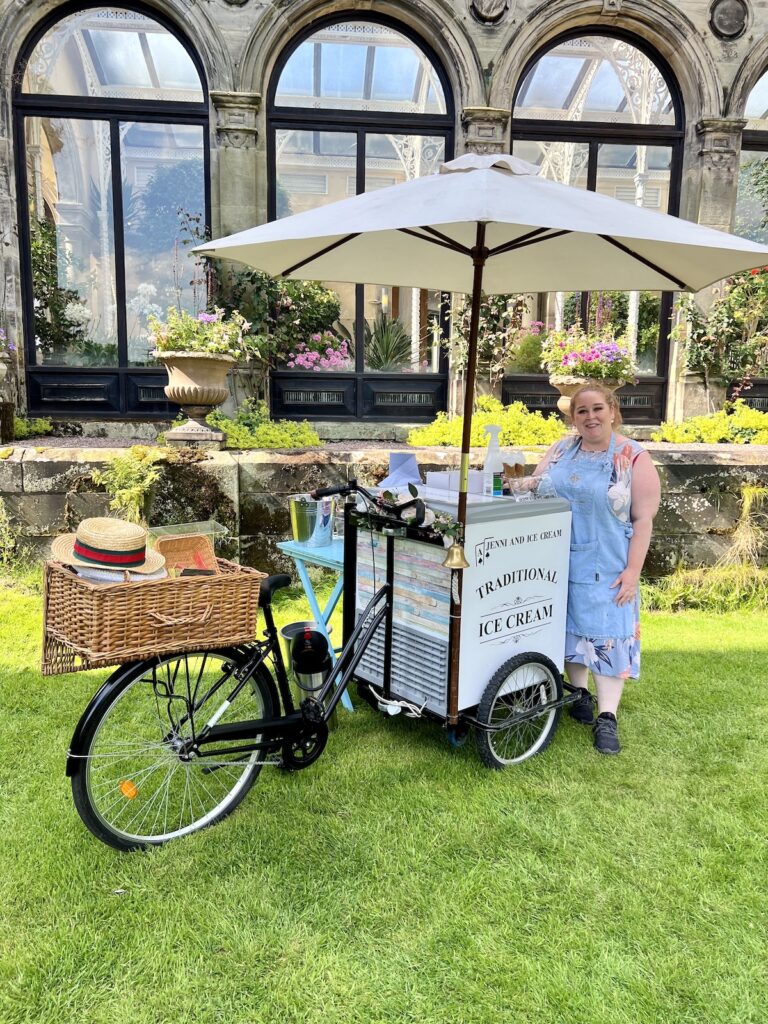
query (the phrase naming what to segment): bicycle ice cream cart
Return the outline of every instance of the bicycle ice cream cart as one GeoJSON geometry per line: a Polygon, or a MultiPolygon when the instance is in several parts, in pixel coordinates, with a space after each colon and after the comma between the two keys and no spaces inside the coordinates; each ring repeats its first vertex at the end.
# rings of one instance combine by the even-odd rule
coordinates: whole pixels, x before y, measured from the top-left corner
{"type": "MultiPolygon", "coordinates": [[[[323,634],[309,630],[312,643],[294,659],[294,672],[308,681],[307,696],[295,706],[271,608],[273,593],[290,583],[289,576],[271,576],[260,581],[265,638],[229,646],[208,641],[176,647],[119,667],[102,685],[80,717],[68,751],[67,768],[78,813],[95,837],[123,851],[163,843],[220,821],[240,803],[267,764],[295,772],[311,766],[325,750],[330,716],[353,678],[362,696],[378,709],[440,720],[452,742],[459,745],[474,727],[482,760],[493,769],[515,764],[543,750],[552,738],[562,707],[574,697],[563,693],[562,667],[570,512],[557,498],[516,507],[512,501],[472,502],[465,535],[470,557],[460,614],[463,639],[458,687],[451,686],[452,618],[456,611],[456,569],[446,568],[442,537],[428,527],[403,521],[399,511],[351,482],[343,487],[324,490],[353,498],[345,504],[345,578],[355,585],[344,606],[344,647],[333,666],[323,634]]],[[[161,589],[186,586],[185,580],[167,580],[161,589]]],[[[51,565],[55,577],[66,575],[61,566],[51,565]]],[[[190,587],[206,585],[204,577],[190,581],[190,587]]]]}
{"type": "MultiPolygon", "coordinates": [[[[552,739],[562,706],[574,698],[564,694],[563,668],[571,510],[566,502],[556,497],[517,503],[511,499],[469,495],[463,548],[470,565],[463,569],[462,602],[457,603],[456,570],[447,568],[442,537],[428,528],[413,526],[353,505],[345,508],[345,579],[355,583],[344,604],[344,638],[349,638],[381,582],[387,583],[391,594],[384,620],[371,637],[354,673],[359,691],[370,704],[385,713],[432,718],[445,724],[450,741],[458,745],[474,728],[480,756],[489,767],[499,768],[521,761],[543,750],[552,739]],[[457,684],[451,680],[452,641],[450,616],[461,616],[457,684]]],[[[427,487],[418,493],[431,509],[451,515],[456,511],[456,495],[427,487]]]]}

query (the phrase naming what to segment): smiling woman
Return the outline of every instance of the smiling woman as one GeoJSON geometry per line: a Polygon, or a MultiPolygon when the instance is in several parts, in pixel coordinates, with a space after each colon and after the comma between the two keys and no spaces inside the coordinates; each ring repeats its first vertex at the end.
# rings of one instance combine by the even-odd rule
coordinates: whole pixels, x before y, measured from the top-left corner
{"type": "Polygon", "coordinates": [[[616,432],[622,418],[614,393],[596,381],[579,386],[570,400],[570,410],[577,436],[555,443],[537,468],[536,476],[548,471],[559,495],[571,503],[572,523],[566,631],[566,670],[571,684],[582,691],[579,700],[568,711],[580,723],[593,726],[595,748],[602,754],[620,753],[616,717],[625,678],[638,678],[640,668],[639,579],[651,539],[652,523],[659,506],[660,480],[648,453],[636,442],[616,432]],[[588,672],[595,679],[599,715],[595,721],[593,710],[594,699],[588,689],[588,672]]]}

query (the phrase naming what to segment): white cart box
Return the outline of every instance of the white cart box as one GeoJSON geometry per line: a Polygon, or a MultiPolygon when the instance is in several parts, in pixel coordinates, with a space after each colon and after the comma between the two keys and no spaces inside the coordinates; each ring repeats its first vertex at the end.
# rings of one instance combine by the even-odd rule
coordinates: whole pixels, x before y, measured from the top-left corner
{"type": "MultiPolygon", "coordinates": [[[[563,670],[571,512],[567,502],[557,498],[521,502],[472,494],[468,497],[465,553],[470,565],[463,573],[458,710],[476,706],[492,676],[503,663],[517,653],[530,652],[546,656],[563,670]]],[[[444,717],[447,713],[450,571],[443,567],[444,549],[412,540],[395,538],[391,694],[415,702],[444,717]]],[[[386,575],[385,538],[362,531],[358,534],[356,604],[358,615],[386,575]]],[[[384,631],[382,623],[360,664],[358,676],[379,686],[383,681],[384,631]]],[[[420,496],[435,510],[456,514],[457,496],[440,489],[423,489],[420,496]]]]}

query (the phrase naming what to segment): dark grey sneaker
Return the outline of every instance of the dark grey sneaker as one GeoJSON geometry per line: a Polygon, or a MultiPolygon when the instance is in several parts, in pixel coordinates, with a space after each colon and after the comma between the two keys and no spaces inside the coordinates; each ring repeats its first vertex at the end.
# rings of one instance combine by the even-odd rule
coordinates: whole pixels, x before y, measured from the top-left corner
{"type": "Polygon", "coordinates": [[[586,688],[578,688],[579,699],[568,705],[568,714],[576,721],[581,724],[588,725],[593,725],[595,720],[594,715],[594,711],[595,699],[586,688]]]}
{"type": "Polygon", "coordinates": [[[614,716],[609,713],[600,713],[593,727],[595,749],[602,754],[612,755],[620,753],[621,747],[618,739],[617,722],[614,716]]]}

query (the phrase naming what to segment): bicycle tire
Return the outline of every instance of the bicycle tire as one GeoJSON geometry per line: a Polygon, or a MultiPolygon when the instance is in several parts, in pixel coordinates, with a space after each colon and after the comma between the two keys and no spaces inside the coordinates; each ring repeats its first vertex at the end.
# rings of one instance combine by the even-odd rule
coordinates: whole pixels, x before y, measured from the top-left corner
{"type": "Polygon", "coordinates": [[[538,654],[523,653],[512,657],[499,668],[488,683],[478,707],[477,719],[484,724],[510,723],[504,729],[494,732],[476,729],[476,742],[480,758],[487,767],[498,770],[523,761],[543,751],[552,740],[560,715],[560,708],[545,708],[548,703],[562,698],[562,677],[550,659],[538,654]],[[526,715],[519,722],[514,721],[516,712],[526,715]],[[538,706],[542,707],[541,713],[530,718],[538,706]]]}
{"type": "MultiPolygon", "coordinates": [[[[120,851],[130,851],[160,844],[220,822],[240,804],[259,776],[267,750],[224,756],[214,762],[203,758],[182,759],[178,752],[179,744],[205,724],[228,691],[225,684],[220,693],[210,696],[211,685],[247,658],[247,653],[231,649],[174,654],[136,664],[125,676],[106,704],[93,715],[82,738],[84,765],[71,779],[74,802],[81,819],[94,836],[120,851]],[[191,699],[199,706],[190,713],[191,699]]],[[[219,719],[219,723],[272,716],[276,711],[276,689],[271,675],[264,665],[259,665],[248,684],[219,719]]]]}

